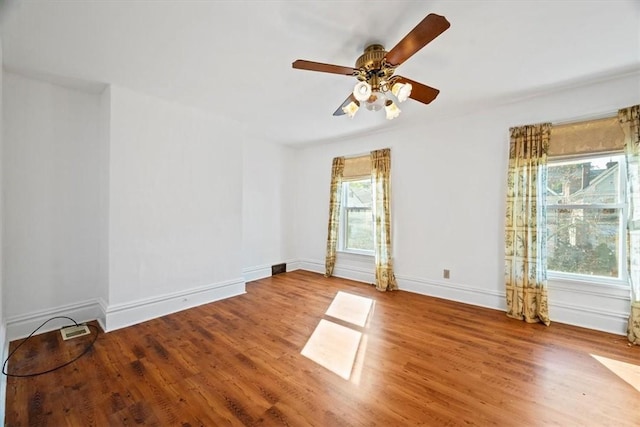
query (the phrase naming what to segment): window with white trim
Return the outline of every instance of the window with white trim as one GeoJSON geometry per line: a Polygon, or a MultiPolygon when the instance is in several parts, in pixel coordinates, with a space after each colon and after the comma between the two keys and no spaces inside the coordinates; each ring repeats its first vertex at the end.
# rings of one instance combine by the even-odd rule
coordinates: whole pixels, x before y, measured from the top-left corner
{"type": "Polygon", "coordinates": [[[583,279],[597,279],[623,282],[626,278],[626,209],[625,196],[626,182],[625,159],[622,153],[583,156],[560,160],[549,160],[546,198],[547,218],[547,266],[550,277],[583,279]]]}
{"type": "Polygon", "coordinates": [[[348,180],[343,182],[341,208],[339,247],[340,251],[367,254],[373,254],[374,246],[373,199],[372,192],[372,183],[370,177],[348,180]]]}

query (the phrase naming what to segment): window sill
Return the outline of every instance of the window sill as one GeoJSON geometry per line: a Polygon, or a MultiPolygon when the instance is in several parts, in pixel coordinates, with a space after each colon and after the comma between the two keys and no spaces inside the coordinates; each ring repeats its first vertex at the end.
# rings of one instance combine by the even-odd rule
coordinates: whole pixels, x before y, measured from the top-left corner
{"type": "Polygon", "coordinates": [[[364,251],[352,250],[341,249],[337,250],[338,253],[352,255],[365,257],[370,258],[374,258],[375,256],[374,252],[372,251],[364,251]]]}
{"type": "Polygon", "coordinates": [[[590,277],[586,276],[582,277],[577,277],[573,275],[561,274],[548,274],[548,282],[562,283],[563,284],[577,286],[590,286],[602,288],[629,290],[629,286],[627,282],[620,279],[601,277],[590,277]]]}

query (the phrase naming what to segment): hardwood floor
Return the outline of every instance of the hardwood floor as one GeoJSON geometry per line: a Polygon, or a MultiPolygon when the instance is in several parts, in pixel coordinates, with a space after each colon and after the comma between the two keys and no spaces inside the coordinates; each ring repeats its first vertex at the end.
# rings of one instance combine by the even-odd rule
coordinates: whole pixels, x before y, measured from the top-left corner
{"type": "MultiPolygon", "coordinates": [[[[167,426],[351,426],[484,425],[640,426],[640,393],[591,355],[640,366],[640,348],[629,346],[624,337],[554,323],[549,327],[509,319],[501,312],[404,292],[379,293],[370,285],[299,271],[248,283],[247,294],[160,318],[132,327],[100,335],[91,351],[73,364],[52,373],[32,378],[8,378],[6,424],[12,426],[113,426],[141,424],[167,426]],[[314,331],[322,319],[363,336],[350,377],[346,380],[300,353],[306,345],[314,331]],[[362,327],[324,315],[339,290],[375,300],[367,324],[362,327]]],[[[49,368],[80,350],[90,336],[62,342],[58,331],[37,336],[19,351],[9,367],[10,374],[49,368]]],[[[338,341],[322,357],[330,360],[348,346],[338,341]]]]}

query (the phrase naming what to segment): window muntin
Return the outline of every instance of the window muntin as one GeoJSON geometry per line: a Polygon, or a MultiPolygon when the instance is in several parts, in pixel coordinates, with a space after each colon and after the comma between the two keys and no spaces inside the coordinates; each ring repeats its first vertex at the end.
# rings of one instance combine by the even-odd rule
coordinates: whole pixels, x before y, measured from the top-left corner
{"type": "Polygon", "coordinates": [[[583,280],[584,276],[623,280],[626,270],[623,264],[626,258],[625,245],[626,213],[624,192],[626,181],[624,166],[624,156],[616,154],[596,157],[585,157],[559,162],[549,162],[547,182],[547,249],[548,269],[551,275],[573,276],[583,280]]]}
{"type": "Polygon", "coordinates": [[[367,177],[366,179],[352,180],[343,182],[342,192],[343,196],[341,213],[339,246],[342,251],[372,253],[374,248],[373,235],[374,226],[373,221],[373,203],[371,179],[367,177]]]}

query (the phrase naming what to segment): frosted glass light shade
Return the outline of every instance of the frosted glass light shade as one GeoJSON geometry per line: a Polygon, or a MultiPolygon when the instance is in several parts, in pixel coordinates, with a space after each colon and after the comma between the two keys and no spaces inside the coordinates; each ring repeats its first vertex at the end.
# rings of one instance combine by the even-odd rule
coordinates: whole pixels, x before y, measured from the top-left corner
{"type": "Polygon", "coordinates": [[[348,117],[353,118],[359,108],[359,103],[355,102],[352,101],[346,106],[342,108],[342,111],[347,114],[348,117]]]}
{"type": "Polygon", "coordinates": [[[371,95],[372,90],[371,85],[366,82],[361,81],[356,84],[354,88],[353,93],[354,97],[359,101],[366,101],[371,95]]]}
{"type": "Polygon", "coordinates": [[[378,111],[383,108],[386,104],[387,100],[386,96],[381,92],[376,90],[372,92],[366,103],[366,108],[370,111],[378,111]]]}
{"type": "Polygon", "coordinates": [[[391,120],[399,116],[399,115],[401,111],[393,101],[388,101],[386,105],[385,104],[386,118],[389,120],[391,120]]]}
{"type": "Polygon", "coordinates": [[[397,98],[399,102],[403,102],[407,100],[411,93],[412,89],[412,85],[408,83],[402,84],[404,83],[395,83],[392,87],[392,92],[397,98]]]}

